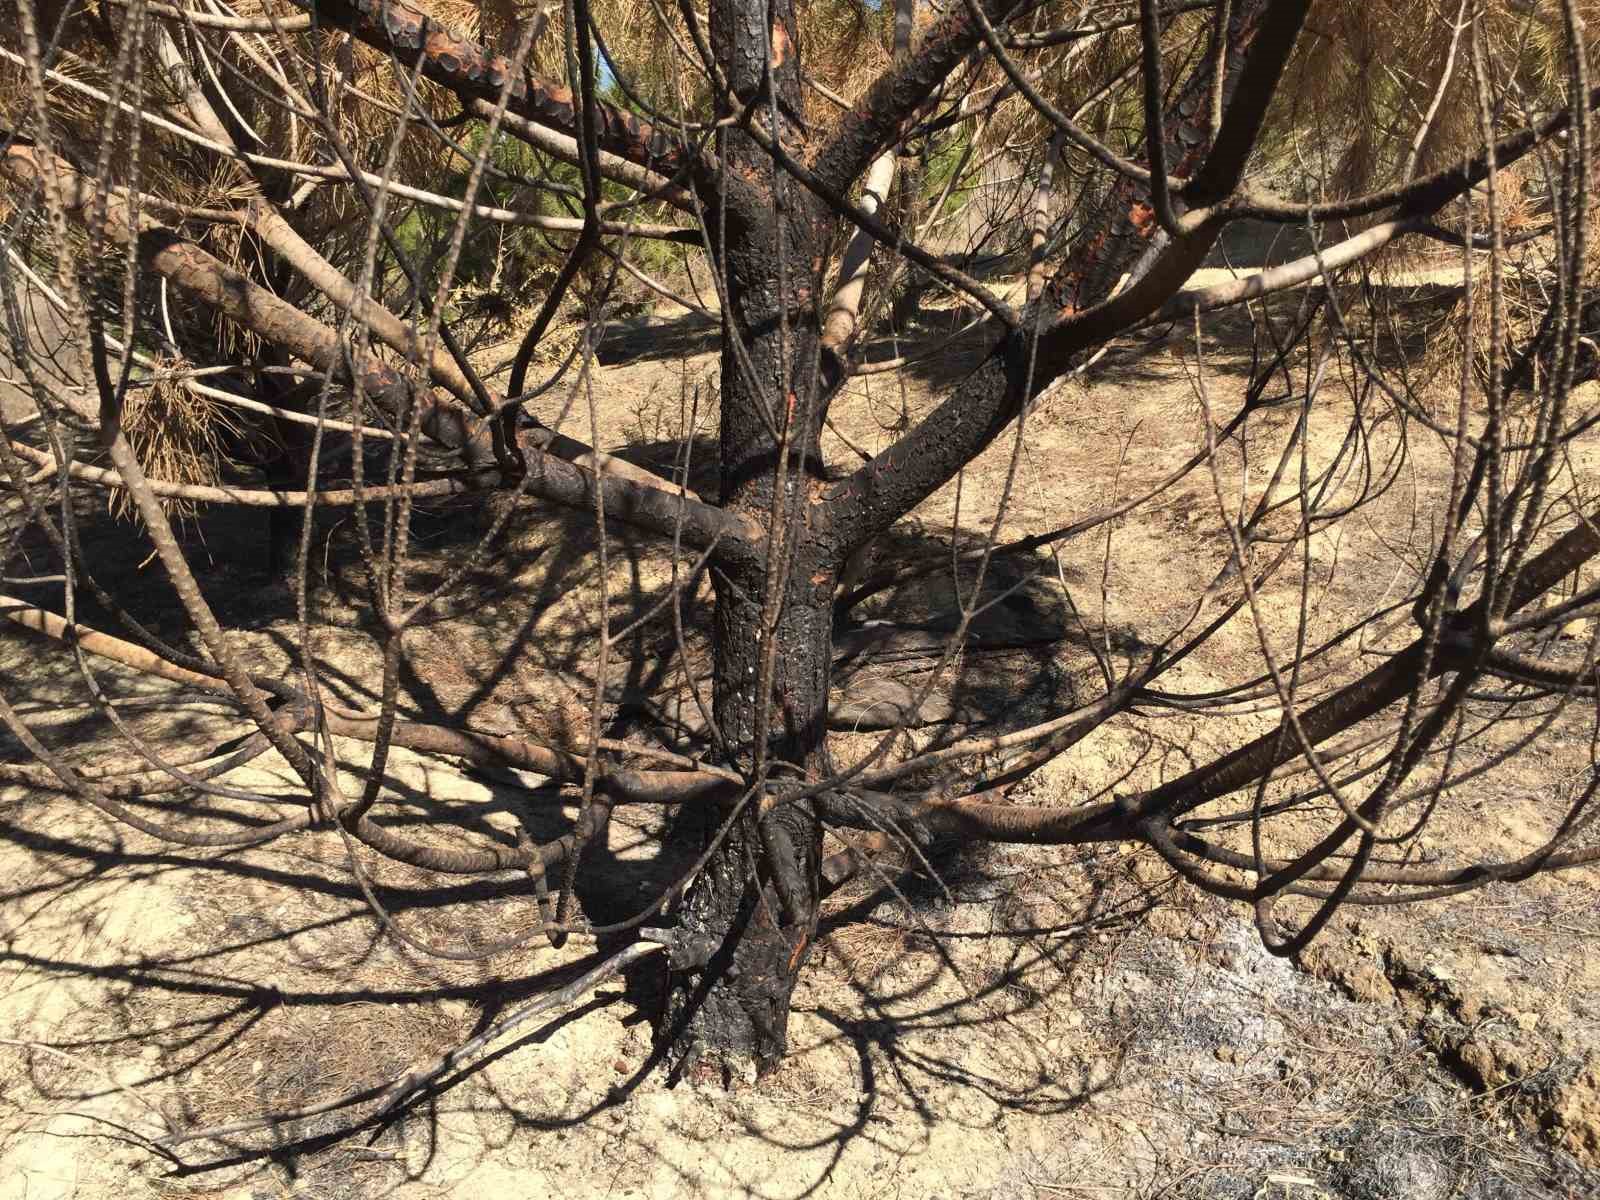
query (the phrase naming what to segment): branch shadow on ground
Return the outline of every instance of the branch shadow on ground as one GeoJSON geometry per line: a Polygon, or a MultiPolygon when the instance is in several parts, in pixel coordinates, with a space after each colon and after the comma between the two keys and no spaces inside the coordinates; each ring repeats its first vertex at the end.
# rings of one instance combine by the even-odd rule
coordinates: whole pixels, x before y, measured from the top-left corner
{"type": "MultiPolygon", "coordinates": [[[[8,964],[101,1005],[97,1030],[69,1032],[50,1044],[80,1056],[158,1046],[140,1087],[194,1089],[196,1069],[223,1073],[237,1092],[231,1109],[238,1117],[336,1092],[353,1061],[363,1079],[415,1065],[407,1049],[447,1045],[484,1028],[524,999],[567,983],[595,959],[465,970],[397,950],[365,907],[336,843],[320,847],[308,836],[280,846],[215,854],[156,849],[108,824],[74,828],[61,798],[38,794],[7,806],[0,841],[34,865],[1,898],[8,964]],[[74,928],[110,902],[97,888],[137,897],[169,882],[195,920],[197,946],[179,953],[88,955],[26,948],[46,921],[74,928]],[[411,1014],[397,1024],[303,1025],[312,1015],[368,1007],[411,1014]],[[470,1006],[470,1026],[404,1032],[446,1003],[470,1006]]],[[[818,1153],[792,1182],[797,1195],[821,1190],[845,1157],[908,1107],[925,1136],[940,1121],[992,1126],[1002,1112],[1044,1117],[1077,1111],[1106,1089],[1131,1047],[1089,1065],[1026,1032],[1076,1007],[1086,972],[1103,971],[1116,948],[1098,939],[1142,923],[1162,897],[1102,851],[1066,851],[1047,863],[1008,851],[937,845],[920,862],[867,878],[830,900],[814,962],[797,997],[794,1054],[760,1092],[795,1115],[787,1126],[740,1117],[744,1135],[796,1154],[818,1153]]],[[[578,740],[593,683],[595,529],[588,518],[529,504],[487,565],[466,575],[460,601],[429,617],[408,649],[399,681],[406,713],[420,719],[578,740]]],[[[416,1096],[391,1119],[375,1123],[336,1113],[218,1157],[184,1156],[178,1174],[210,1176],[234,1165],[271,1163],[308,1187],[331,1187],[357,1168],[393,1181],[422,1172],[458,1132],[460,1114],[493,1115],[509,1131],[544,1136],[610,1121],[656,1085],[659,1051],[605,1047],[588,1069],[597,1078],[559,1102],[500,1082],[515,1058],[553,1056],[568,1033],[617,1004],[638,1024],[660,1003],[661,967],[648,959],[571,1011],[554,1016],[416,1096]]],[[[923,739],[929,749],[975,732],[1004,732],[1093,698],[1078,682],[1098,645],[1130,657],[1148,648],[1133,628],[1083,626],[1064,608],[1058,588],[1096,582],[1038,557],[997,559],[977,603],[996,602],[935,693],[953,721],[923,739]]],[[[961,597],[972,603],[971,577],[958,571],[921,577],[850,617],[838,676],[840,700],[857,699],[870,683],[920,681],[943,648],[961,597]]],[[[548,840],[572,828],[572,794],[479,775],[471,800],[423,775],[389,778],[379,821],[416,837],[447,825],[451,838],[548,840]]],[[[375,869],[375,894],[409,931],[461,946],[526,929],[533,904],[522,876],[440,884],[438,877],[385,863],[375,869]]],[[[288,589],[246,585],[254,568],[243,514],[208,514],[188,536],[203,583],[225,625],[247,631],[251,656],[264,669],[289,671],[296,653],[288,589]]],[[[610,842],[593,847],[577,883],[580,910],[599,924],[631,916],[679,875],[688,857],[660,820],[619,813],[610,842]]],[[[645,721],[706,672],[709,631],[703,590],[684,610],[686,645],[647,625],[619,650],[623,674],[605,693],[612,736],[646,736],[645,721]]],[[[371,702],[379,659],[351,530],[337,519],[320,536],[314,601],[343,648],[324,657],[328,685],[349,701],[371,702]]],[[[184,639],[191,632],[168,587],[141,560],[143,541],[98,515],[85,532],[90,559],[157,630],[184,639]]],[[[485,526],[470,504],[419,509],[417,588],[440,581],[485,526]]],[[[612,531],[614,627],[658,602],[667,585],[656,545],[612,531]]],[[[0,642],[30,670],[7,681],[40,709],[75,689],[75,665],[33,635],[5,634],[0,642]]],[[[139,811],[241,830],[263,822],[262,812],[217,799],[140,804],[139,811]]],[[[949,560],[952,534],[904,526],[884,549],[893,562],[949,560]]],[[[74,751],[103,745],[104,724],[77,712],[50,724],[51,743],[74,751]]],[[[635,1134],[632,1150],[690,1186],[683,1148],[635,1134]]],[[[160,730],[184,741],[216,735],[210,724],[179,708],[160,730]]],[[[720,1134],[679,1131],[691,1154],[715,1158],[720,1134]]],[[[704,489],[715,466],[710,443],[694,448],[704,489]]],[[[700,731],[682,725],[662,741],[693,749],[700,731]]],[[[628,939],[625,932],[596,943],[602,957],[628,939]]],[[[89,601],[82,617],[116,632],[89,601]]],[[[657,462],[670,446],[633,448],[657,462]]],[[[764,1180],[749,1177],[741,1190],[764,1195],[764,1180]]],[[[979,534],[959,529],[953,537],[969,549],[979,534]]],[[[1178,743],[1144,751],[1184,756],[1178,743]]]]}
{"type": "MultiPolygon", "coordinates": [[[[592,959],[490,974],[428,964],[383,938],[342,860],[343,850],[307,834],[273,846],[215,853],[160,846],[95,817],[73,816],[65,796],[41,791],[8,806],[0,841],[33,864],[1,898],[11,966],[83,998],[117,994],[110,1018],[50,1040],[63,1052],[96,1059],[157,1047],[136,1086],[175,1096],[174,1120],[213,1111],[215,1084],[196,1084],[197,1071],[232,1082],[231,1109],[240,1116],[329,1093],[356,1059],[369,1075],[409,1067],[405,1037],[373,1051],[360,1030],[323,1025],[305,1042],[295,1040],[310,1014],[368,1008],[408,1014],[396,1027],[448,1003],[470,1005],[478,1031],[530,996],[568,982],[592,959]],[[143,895],[156,888],[199,933],[181,953],[79,954],[46,949],[52,922],[77,927],[119,896],[143,895]]],[[[525,730],[527,681],[565,680],[564,694],[587,701],[596,621],[570,598],[592,585],[593,522],[532,505],[487,567],[467,574],[463,600],[423,623],[400,677],[404,711],[418,719],[525,730]]],[[[996,1081],[918,1049],[915,1013],[898,1035],[887,1032],[885,1006],[921,1005],[929,1030],[974,1029],[990,1019],[984,1006],[1042,963],[1059,972],[1080,926],[1110,919],[1104,906],[1067,921],[1050,955],[1003,967],[968,999],[953,998],[945,966],[874,1001],[872,987],[808,1004],[801,1015],[852,1055],[864,1100],[828,1137],[835,1161],[875,1120],[883,1095],[925,1078],[992,1091],[996,1081]]],[[[439,1126],[469,1085],[475,1097],[511,1056],[532,1054],[615,999],[644,1021],[661,993],[660,969],[647,961],[576,1009],[553,1017],[413,1099],[389,1125],[313,1122],[216,1159],[183,1157],[178,1174],[221,1172],[231,1164],[268,1163],[310,1183],[352,1169],[395,1170],[392,1160],[361,1158],[381,1139],[437,1147],[452,1135],[439,1126]]],[[[257,583],[248,514],[206,513],[184,533],[203,589],[258,671],[291,671],[297,653],[289,588],[257,583]]],[[[978,625],[980,638],[1010,631],[1025,643],[962,654],[952,675],[952,708],[971,718],[963,728],[996,727],[1068,696],[1056,658],[1060,622],[1030,597],[1000,625],[978,625]]],[[[447,824],[452,839],[550,839],[571,829],[572,795],[478,776],[487,796],[469,802],[421,777],[389,777],[378,822],[418,838],[447,824]]],[[[385,862],[371,865],[375,896],[412,935],[459,946],[526,927],[532,907],[526,879],[506,876],[457,883],[385,862]]],[[[579,906],[596,923],[632,915],[682,871],[686,852],[649,821],[631,824],[620,813],[611,843],[593,848],[579,877],[579,906]]],[[[144,560],[144,538],[84,506],[84,551],[106,585],[158,634],[192,646],[192,631],[170,588],[144,560]]],[[[339,638],[374,640],[348,519],[319,532],[312,604],[339,638]]],[[[576,1109],[547,1112],[514,1095],[493,1100],[513,1126],[543,1133],[586,1125],[655,1083],[653,1051],[576,1109]]],[[[279,809],[212,797],[131,801],[135,812],[194,828],[247,832],[295,808],[296,785],[284,776],[279,809]]],[[[199,716],[187,699],[170,692],[129,696],[128,718],[150,735],[221,747],[239,732],[224,706],[199,716]]],[[[40,712],[83,690],[70,654],[36,634],[5,632],[6,655],[28,667],[10,679],[40,712]]],[[[484,527],[480,517],[458,505],[419,508],[416,587],[439,580],[484,527]]],[[[842,694],[869,671],[910,672],[951,628],[938,591],[924,593],[914,646],[866,647],[841,664],[842,694]]],[[[618,652],[624,663],[609,734],[638,736],[641,718],[623,697],[658,698],[671,682],[659,659],[659,632],[647,628],[618,652]]],[[[613,531],[613,562],[626,582],[613,595],[615,624],[655,604],[667,586],[650,546],[613,531]]],[[[92,710],[61,711],[41,729],[47,741],[78,759],[129,764],[128,755],[104,759],[109,732],[92,710]]],[[[899,896],[932,913],[944,888],[924,881],[920,869],[864,893],[828,919],[827,938],[899,896]]],[[[371,645],[324,656],[325,684],[348,702],[371,701],[379,659],[371,645]]],[[[708,633],[706,605],[685,606],[688,659],[703,671],[708,633]]],[[[928,860],[948,888],[981,877],[943,848],[928,860]]],[[[895,956],[924,972],[929,954],[913,934],[894,928],[895,956]]],[[[117,634],[115,620],[86,599],[79,619],[117,634]]],[[[1047,1000],[1052,985],[1029,984],[1017,1013],[1047,1000]]],[[[31,597],[50,609],[60,600],[41,587],[31,597]]],[[[103,668],[113,695],[123,683],[115,668],[103,668]]],[[[1018,1093],[1005,1101],[1024,1111],[1035,1102],[1018,1093]]],[[[1018,583],[1016,571],[999,568],[1001,587],[1018,583]]],[[[599,941],[604,955],[631,935],[599,941]]],[[[943,553],[942,542],[901,550],[943,553]]],[[[38,1075],[39,1089],[56,1095],[52,1079],[38,1075]]],[[[25,758],[9,741],[0,757],[25,758]]]]}

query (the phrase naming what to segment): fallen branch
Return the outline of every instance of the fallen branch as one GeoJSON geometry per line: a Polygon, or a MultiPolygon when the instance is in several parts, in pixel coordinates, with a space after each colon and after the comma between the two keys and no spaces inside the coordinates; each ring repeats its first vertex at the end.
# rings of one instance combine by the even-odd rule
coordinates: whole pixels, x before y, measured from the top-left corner
{"type": "MultiPolygon", "coordinates": [[[[343,507],[407,497],[414,499],[441,497],[486,490],[476,479],[490,481],[495,477],[492,472],[460,472],[442,478],[405,485],[381,485],[352,489],[320,490],[314,493],[297,490],[256,489],[217,485],[182,484],[152,479],[146,481],[153,494],[161,498],[216,504],[269,508],[302,507],[309,502],[320,507],[343,507]]],[[[67,469],[71,477],[99,487],[125,489],[127,485],[118,472],[73,461],[67,469]]],[[[11,449],[20,456],[39,463],[52,462],[49,455],[17,443],[11,443],[11,449]]]]}
{"type": "Polygon", "coordinates": [[[186,669],[165,661],[147,649],[82,625],[69,623],[59,615],[10,596],[0,594],[0,616],[18,625],[61,641],[75,641],[83,649],[100,657],[115,661],[146,674],[211,691],[228,691],[220,676],[210,676],[186,669]]]}

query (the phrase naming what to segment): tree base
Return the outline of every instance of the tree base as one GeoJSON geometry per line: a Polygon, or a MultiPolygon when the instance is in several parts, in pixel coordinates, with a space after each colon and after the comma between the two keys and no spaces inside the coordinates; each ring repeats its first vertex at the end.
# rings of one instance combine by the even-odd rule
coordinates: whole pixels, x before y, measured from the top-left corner
{"type": "MultiPolygon", "coordinates": [[[[686,942],[715,948],[706,962],[676,970],[669,981],[665,1008],[658,1035],[674,1079],[688,1075],[719,1080],[725,1086],[757,1079],[777,1066],[785,1056],[792,992],[809,954],[815,929],[815,903],[795,923],[786,922],[777,889],[750,868],[760,852],[755,831],[748,825],[733,832],[688,891],[679,913],[679,931],[686,942]]],[[[804,877],[815,879],[815,862],[806,862],[804,877]]]]}

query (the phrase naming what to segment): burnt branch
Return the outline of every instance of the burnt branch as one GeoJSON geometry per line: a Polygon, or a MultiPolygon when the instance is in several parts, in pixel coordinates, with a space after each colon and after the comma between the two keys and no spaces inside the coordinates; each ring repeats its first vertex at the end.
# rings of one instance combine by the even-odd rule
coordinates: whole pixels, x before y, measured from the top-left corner
{"type": "MultiPolygon", "coordinates": [[[[453,32],[420,9],[396,0],[295,0],[325,26],[345,29],[372,47],[391,53],[405,66],[420,61],[423,77],[457,94],[464,102],[485,101],[493,104],[510,78],[510,113],[575,137],[581,126],[581,105],[570,89],[526,71],[517,74],[507,58],[453,32]]],[[[603,103],[596,105],[598,148],[625,160],[670,175],[686,169],[698,185],[712,177],[711,165],[664,133],[627,112],[603,103]]]]}

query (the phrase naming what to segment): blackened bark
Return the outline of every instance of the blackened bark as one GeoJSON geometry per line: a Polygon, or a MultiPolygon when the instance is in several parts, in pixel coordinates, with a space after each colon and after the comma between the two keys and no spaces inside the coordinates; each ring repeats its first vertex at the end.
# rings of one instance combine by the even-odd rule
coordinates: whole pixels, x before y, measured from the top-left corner
{"type": "MultiPolygon", "coordinates": [[[[878,79],[840,124],[815,159],[814,172],[824,185],[839,191],[848,188],[876,156],[898,140],[904,124],[935,89],[954,72],[966,54],[979,44],[981,33],[965,1],[950,6],[943,17],[926,32],[915,55],[908,56],[878,79]]],[[[983,0],[982,7],[991,22],[1001,21],[1021,6],[1018,0],[983,0]]]]}
{"type": "MultiPolygon", "coordinates": [[[[1169,239],[1158,226],[1148,189],[1121,175],[1113,180],[1090,219],[1084,223],[1062,266],[1050,283],[1049,294],[1053,311],[1063,316],[1090,309],[1110,296],[1125,273],[1135,275],[1169,239]]],[[[1215,59],[1208,53],[1197,63],[1163,113],[1163,158],[1170,174],[1180,177],[1191,175],[1205,160],[1211,148],[1209,99],[1215,76],[1215,59]]],[[[1233,7],[1225,40],[1226,54],[1224,105],[1230,102],[1244,58],[1268,6],[1266,0],[1238,0],[1233,7]]],[[[1174,209],[1181,215],[1187,198],[1174,196],[1174,209]]]]}
{"type": "MultiPolygon", "coordinates": [[[[678,918],[691,941],[720,946],[710,962],[675,977],[662,1029],[680,1066],[716,1066],[726,1078],[774,1066],[785,1051],[790,994],[814,936],[820,890],[821,826],[810,803],[784,799],[802,778],[823,769],[837,556],[814,499],[820,488],[820,417],[817,400],[820,325],[816,299],[824,257],[823,209],[808,192],[777,177],[770,158],[749,135],[735,126],[724,131],[719,149],[730,175],[765,192],[764,203],[729,205],[723,236],[711,239],[727,284],[721,406],[721,502],[726,509],[771,528],[774,541],[765,558],[722,558],[712,570],[715,592],[714,714],[728,763],[748,776],[762,762],[762,781],[741,801],[733,828],[687,891],[678,918]]],[[[790,0],[717,0],[711,7],[711,45],[732,93],[720,103],[724,115],[746,111],[765,133],[793,150],[805,141],[804,96],[790,0]]],[[[702,850],[733,809],[709,814],[700,833],[702,850]]]]}
{"type": "MultiPolygon", "coordinates": [[[[295,0],[298,6],[311,11],[323,26],[344,29],[377,50],[393,54],[408,70],[419,58],[422,75],[468,102],[478,100],[496,103],[509,75],[508,111],[519,116],[576,137],[580,122],[578,99],[569,88],[542,78],[527,68],[515,76],[510,61],[481,44],[462,37],[418,9],[396,0],[295,0]]],[[[626,110],[604,103],[597,105],[597,148],[670,175],[681,170],[698,179],[709,173],[709,166],[644,120],[626,110]]]]}
{"type": "MultiPolygon", "coordinates": [[[[707,965],[676,977],[663,1030],[681,1067],[714,1071],[725,1081],[774,1067],[784,1056],[791,994],[815,935],[820,895],[821,826],[812,803],[784,797],[802,774],[811,777],[826,769],[824,739],[830,678],[833,574],[813,561],[797,561],[779,614],[773,695],[765,728],[771,759],[779,764],[769,788],[745,799],[733,829],[686,893],[678,922],[688,937],[721,947],[707,965]]],[[[715,718],[740,763],[750,763],[752,746],[762,730],[757,681],[761,676],[762,570],[717,571],[715,718]]],[[[703,847],[733,809],[726,806],[705,814],[700,834],[703,847]]]]}
{"type": "MultiPolygon", "coordinates": [[[[700,937],[718,949],[707,964],[674,976],[661,1033],[677,1073],[712,1078],[726,1084],[760,1074],[779,1063],[786,1052],[791,995],[800,969],[808,956],[815,922],[785,926],[775,888],[751,882],[765,851],[748,821],[739,824],[697,879],[679,912],[679,928],[688,938],[700,937]]],[[[811,876],[817,875],[818,859],[808,843],[805,867],[811,876]]]]}

